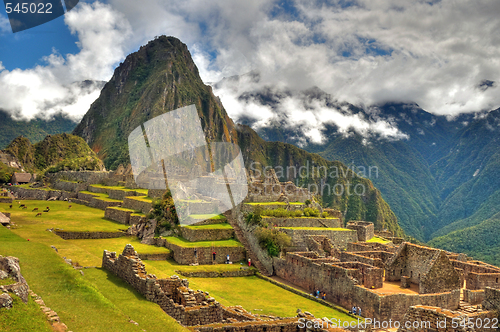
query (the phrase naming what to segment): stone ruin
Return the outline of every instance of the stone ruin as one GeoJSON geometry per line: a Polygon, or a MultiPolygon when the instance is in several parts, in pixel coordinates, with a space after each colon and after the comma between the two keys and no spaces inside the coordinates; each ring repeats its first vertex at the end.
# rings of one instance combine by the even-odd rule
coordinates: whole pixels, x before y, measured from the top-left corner
{"type": "Polygon", "coordinates": [[[265,331],[288,332],[299,332],[299,317],[314,319],[312,315],[305,315],[300,312],[298,317],[284,318],[279,318],[268,316],[253,315],[245,310],[240,306],[224,307],[207,293],[199,290],[195,291],[189,288],[189,283],[187,279],[180,279],[177,275],[166,279],[158,279],[155,275],[147,274],[145,267],[132,246],[128,244],[117,258],[116,252],[103,251],[102,267],[121,278],[150,301],[156,303],[169,315],[185,326],[193,326],[195,331],[220,331],[216,328],[224,327],[223,331],[234,331],[257,332],[265,331]],[[229,327],[234,325],[234,328],[229,327]]]}
{"type": "Polygon", "coordinates": [[[0,286],[0,310],[3,308],[12,308],[13,300],[9,293],[12,293],[18,296],[24,303],[28,303],[29,289],[28,284],[22,275],[20,270],[19,261],[17,258],[8,256],[8,257],[0,256],[0,280],[10,278],[14,283],[4,286],[0,286]]]}

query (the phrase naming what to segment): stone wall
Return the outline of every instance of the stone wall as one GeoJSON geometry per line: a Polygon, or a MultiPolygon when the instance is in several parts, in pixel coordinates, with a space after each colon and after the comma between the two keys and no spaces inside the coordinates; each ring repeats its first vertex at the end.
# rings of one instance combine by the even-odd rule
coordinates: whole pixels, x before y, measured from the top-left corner
{"type": "Polygon", "coordinates": [[[187,277],[202,278],[208,278],[231,277],[240,277],[251,276],[255,275],[256,271],[255,269],[250,269],[242,269],[235,271],[225,271],[221,272],[213,271],[195,271],[191,272],[185,271],[175,271],[183,276],[187,277]]]}
{"type": "Polygon", "coordinates": [[[58,179],[79,182],[83,182],[89,184],[97,184],[101,183],[105,179],[112,175],[112,172],[108,172],[104,171],[105,172],[93,171],[62,171],[55,173],[47,173],[46,175],[49,179],[51,183],[55,183],[58,179]]]}
{"type": "Polygon", "coordinates": [[[477,332],[490,331],[492,330],[492,324],[490,323],[488,328],[484,328],[485,321],[490,321],[495,317],[493,312],[483,312],[469,315],[436,307],[431,307],[418,305],[410,307],[405,315],[401,327],[396,331],[401,332],[411,332],[415,331],[422,332],[449,331],[473,331],[477,332]],[[470,323],[475,328],[464,328],[463,326],[470,323]]]}
{"type": "Polygon", "coordinates": [[[208,296],[203,292],[190,290],[188,280],[181,280],[175,276],[168,279],[158,279],[153,275],[148,275],[145,269],[144,265],[131,245],[127,245],[122,254],[116,257],[116,253],[112,253],[105,250],[103,255],[102,266],[106,269],[122,279],[150,301],[158,304],[164,311],[183,325],[189,326],[211,324],[223,321],[223,307],[214,299],[208,296]]]}
{"type": "Polygon", "coordinates": [[[165,189],[148,189],[148,196],[154,198],[162,198],[165,192],[165,189]]]}
{"type": "Polygon", "coordinates": [[[291,237],[292,241],[292,246],[295,247],[300,248],[304,246],[305,236],[313,236],[322,235],[327,237],[337,248],[342,250],[347,248],[347,244],[350,242],[356,242],[358,237],[356,231],[352,230],[330,230],[325,228],[325,230],[294,229],[279,228],[280,230],[291,237]]]}
{"type": "Polygon", "coordinates": [[[71,182],[63,180],[57,180],[53,185],[54,189],[70,192],[76,192],[83,191],[87,190],[89,184],[85,183],[71,182]]]}
{"type": "Polygon", "coordinates": [[[119,206],[123,203],[119,201],[111,201],[103,200],[97,197],[93,197],[90,201],[90,202],[89,206],[92,207],[97,208],[102,210],[106,210],[106,208],[111,207],[119,206]]]}
{"type": "Polygon", "coordinates": [[[492,310],[497,312],[497,315],[499,315],[500,309],[500,290],[487,287],[485,290],[484,300],[482,304],[484,310],[492,310]]]}
{"type": "Polygon", "coordinates": [[[181,227],[181,231],[182,237],[192,242],[203,241],[210,241],[225,240],[230,239],[234,237],[234,229],[199,229],[188,227],[181,227]]]}
{"type": "Polygon", "coordinates": [[[472,305],[480,304],[483,302],[485,295],[485,291],[483,290],[472,290],[464,289],[463,291],[464,301],[472,305]]]}
{"type": "Polygon", "coordinates": [[[340,261],[343,262],[358,262],[366,264],[375,266],[381,268],[385,268],[385,262],[394,254],[390,253],[381,251],[367,251],[365,252],[341,252],[340,261]]]}
{"type": "Polygon", "coordinates": [[[89,202],[93,199],[92,198],[98,197],[95,195],[87,193],[83,193],[79,192],[77,195],[77,199],[89,202]]]}
{"type": "Polygon", "coordinates": [[[143,194],[141,194],[133,190],[122,190],[114,189],[110,189],[108,190],[109,198],[113,199],[122,200],[126,197],[129,196],[146,196],[143,194]]]}
{"type": "Polygon", "coordinates": [[[130,224],[130,216],[133,212],[134,211],[129,211],[123,210],[119,208],[113,207],[107,207],[105,210],[105,218],[127,225],[130,224]]]}
{"type": "Polygon", "coordinates": [[[455,269],[461,273],[466,282],[466,288],[470,290],[479,290],[484,289],[488,287],[500,289],[500,269],[494,266],[486,264],[482,262],[475,261],[469,262],[464,262],[456,260],[450,260],[455,269]]]}
{"type": "Polygon", "coordinates": [[[152,203],[148,202],[144,202],[139,200],[135,200],[131,198],[126,197],[123,201],[122,207],[127,208],[133,210],[139,210],[143,212],[141,213],[148,214],[152,207],[152,203]]]}
{"type": "Polygon", "coordinates": [[[55,230],[54,233],[62,238],[66,240],[81,239],[98,239],[115,238],[122,237],[128,235],[124,232],[77,232],[63,231],[59,231],[55,230]]]}
{"type": "Polygon", "coordinates": [[[132,213],[130,216],[129,220],[129,224],[131,225],[135,225],[146,221],[146,216],[145,216],[141,214],[136,213],[132,213]]]}
{"type": "Polygon", "coordinates": [[[348,243],[347,247],[347,251],[351,252],[372,251],[383,251],[388,252],[395,253],[398,248],[399,247],[390,246],[383,244],[374,242],[372,243],[354,242],[356,243],[348,243]]]}
{"type": "Polygon", "coordinates": [[[374,237],[374,224],[370,222],[360,221],[351,221],[347,223],[346,228],[354,230],[356,230],[358,235],[358,241],[365,242],[369,240],[374,237]]]}
{"type": "Polygon", "coordinates": [[[263,221],[267,222],[270,225],[274,225],[278,227],[315,227],[336,228],[340,228],[342,227],[340,219],[336,218],[307,218],[303,217],[299,218],[283,218],[267,217],[263,217],[263,221]]]}
{"type": "Polygon", "coordinates": [[[6,203],[11,204],[13,201],[14,200],[10,197],[0,196],[0,203],[6,203]]]}
{"type": "Polygon", "coordinates": [[[13,303],[12,297],[8,294],[9,292],[14,294],[21,298],[24,303],[28,303],[29,287],[26,281],[23,276],[22,276],[18,258],[9,256],[5,257],[0,255],[0,280],[7,278],[10,278],[16,282],[10,285],[0,286],[0,310],[4,308],[11,308],[13,303]]]}
{"type": "Polygon", "coordinates": [[[166,260],[172,257],[171,252],[166,253],[148,254],[143,254],[139,253],[138,255],[141,260],[151,260],[155,261],[162,260],[166,260]]]}
{"type": "MultiPolygon", "coordinates": [[[[187,265],[195,263],[202,265],[213,263],[212,255],[213,251],[211,247],[182,247],[165,241],[165,247],[173,251],[173,257],[176,262],[183,265],[187,265]],[[195,248],[197,251],[197,260],[194,253],[194,252],[195,248]]],[[[226,261],[226,256],[229,255],[232,262],[238,262],[246,259],[245,247],[215,247],[216,257],[215,263],[220,264],[224,264],[226,261]]]]}
{"type": "Polygon", "coordinates": [[[413,305],[429,305],[452,309],[458,308],[461,293],[458,289],[451,292],[423,295],[415,294],[400,294],[380,295],[370,290],[371,286],[378,287],[382,278],[382,270],[365,264],[357,263],[339,263],[332,259],[316,259],[288,253],[284,259],[274,258],[274,268],[276,275],[294,284],[311,291],[319,290],[327,293],[327,300],[349,309],[353,306],[358,306],[362,308],[364,317],[372,317],[381,320],[401,320],[409,307],[413,305]]]}

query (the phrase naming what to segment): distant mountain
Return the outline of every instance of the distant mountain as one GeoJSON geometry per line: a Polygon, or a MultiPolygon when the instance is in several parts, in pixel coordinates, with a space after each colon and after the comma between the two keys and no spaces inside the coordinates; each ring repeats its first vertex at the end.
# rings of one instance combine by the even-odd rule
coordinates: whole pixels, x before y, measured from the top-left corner
{"type": "MultiPolygon", "coordinates": [[[[186,45],[175,38],[162,36],[157,38],[127,57],[123,63],[116,69],[112,78],[104,87],[100,96],[93,104],[73,133],[83,138],[104,162],[107,168],[114,169],[120,164],[129,163],[128,144],[128,137],[132,130],[149,120],[159,115],[184,106],[195,104],[208,142],[220,141],[237,143],[242,150],[246,166],[250,168],[253,162],[258,162],[261,167],[269,166],[286,168],[290,166],[299,167],[306,164],[336,168],[340,171],[337,178],[327,178],[326,183],[332,188],[337,184],[353,186],[358,184],[366,190],[360,195],[345,192],[336,196],[333,190],[322,197],[325,204],[340,210],[345,214],[347,220],[361,219],[374,222],[377,229],[387,228],[399,235],[404,235],[394,214],[370,180],[359,177],[340,162],[330,162],[315,154],[309,153],[293,145],[281,143],[269,143],[263,140],[249,126],[236,126],[229,117],[219,99],[213,95],[212,88],[203,83],[186,45]]],[[[300,185],[320,184],[321,180],[311,176],[288,178],[283,175],[280,180],[292,180],[300,185]]]]}
{"type": "MultiPolygon", "coordinates": [[[[252,103],[268,108],[273,115],[267,123],[258,122],[250,117],[241,118],[240,123],[255,127],[259,135],[269,141],[278,141],[290,143],[331,160],[337,160],[366,169],[376,167],[378,173],[372,175],[371,179],[396,214],[401,225],[407,233],[423,241],[484,222],[500,211],[500,178],[494,174],[499,174],[500,110],[459,116],[452,119],[431,114],[412,103],[388,103],[365,108],[338,102],[331,96],[317,88],[301,91],[278,90],[270,87],[244,91],[245,86],[255,87],[260,76],[254,72],[246,76],[229,78],[213,86],[238,92],[241,103],[252,103]],[[364,133],[351,129],[347,133],[332,122],[326,122],[321,133],[325,139],[320,145],[305,136],[300,125],[291,126],[286,113],[281,110],[291,97],[305,110],[315,104],[325,108],[334,109],[343,116],[354,116],[368,123],[382,122],[390,124],[405,136],[396,139],[383,137],[372,132],[364,133]]],[[[444,239],[440,239],[439,244],[444,243],[444,239]]]]}
{"type": "Polygon", "coordinates": [[[74,135],[65,134],[51,135],[46,136],[44,140],[33,145],[27,137],[20,136],[13,140],[1,153],[12,156],[21,163],[24,169],[29,172],[56,172],[62,170],[90,170],[95,171],[104,170],[104,166],[101,160],[97,156],[89,147],[82,138],[74,135]]]}
{"type": "Polygon", "coordinates": [[[44,139],[44,137],[50,134],[53,135],[63,133],[71,133],[77,124],[73,121],[60,115],[56,115],[52,120],[48,121],[41,119],[36,119],[29,121],[25,121],[23,120],[17,121],[12,118],[10,114],[4,111],[0,110],[0,149],[4,148],[13,140],[20,135],[24,136],[34,143],[38,142],[44,139]]]}

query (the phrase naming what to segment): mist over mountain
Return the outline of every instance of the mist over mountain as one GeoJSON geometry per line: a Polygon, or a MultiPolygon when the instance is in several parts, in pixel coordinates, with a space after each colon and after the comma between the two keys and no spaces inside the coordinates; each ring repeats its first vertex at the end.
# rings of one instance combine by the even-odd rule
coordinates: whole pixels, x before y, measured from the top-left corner
{"type": "Polygon", "coordinates": [[[449,242],[445,235],[451,232],[480,224],[493,217],[500,209],[500,184],[496,175],[500,170],[499,158],[500,110],[482,111],[472,114],[462,114],[453,118],[430,114],[414,103],[386,103],[367,107],[337,102],[334,97],[315,87],[301,91],[294,91],[272,87],[258,87],[259,73],[253,72],[244,76],[227,78],[213,85],[216,92],[223,95],[241,110],[234,113],[236,121],[254,128],[260,136],[267,140],[291,143],[308,151],[316,153],[329,160],[335,160],[364,169],[378,169],[378,173],[372,172],[370,179],[380,191],[397,216],[400,223],[406,232],[422,241],[428,241],[438,236],[445,236],[437,242],[443,247],[449,242]]]}
{"type": "Polygon", "coordinates": [[[300,185],[306,186],[313,183],[319,185],[322,181],[331,188],[338,184],[344,186],[359,185],[365,190],[360,196],[345,191],[338,195],[334,191],[326,192],[322,197],[324,204],[337,209],[344,213],[346,220],[365,220],[374,222],[377,229],[387,228],[396,234],[403,235],[396,217],[370,180],[360,177],[342,163],[329,161],[315,154],[309,153],[291,144],[267,142],[261,138],[248,126],[236,125],[226,112],[226,107],[213,93],[211,87],[204,84],[185,44],[173,37],[162,36],[157,38],[130,55],[116,69],[112,78],[104,87],[99,98],[94,102],[73,133],[83,138],[104,162],[108,169],[115,169],[118,165],[129,163],[128,136],[137,127],[159,115],[184,106],[195,104],[208,143],[219,141],[237,143],[242,151],[246,167],[250,169],[254,161],[260,168],[268,166],[285,168],[291,166],[298,167],[310,165],[330,167],[339,170],[339,176],[322,180],[309,175],[302,177],[286,178],[286,173],[280,180],[285,181],[290,180],[300,185]]]}

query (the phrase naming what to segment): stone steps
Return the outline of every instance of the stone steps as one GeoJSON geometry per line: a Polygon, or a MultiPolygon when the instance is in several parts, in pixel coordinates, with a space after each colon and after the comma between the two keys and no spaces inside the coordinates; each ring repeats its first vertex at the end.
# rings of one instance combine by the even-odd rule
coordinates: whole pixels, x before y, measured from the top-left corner
{"type": "Polygon", "coordinates": [[[267,270],[250,248],[252,248],[251,247],[246,238],[243,232],[237,224],[238,223],[231,222],[229,221],[234,230],[234,233],[239,242],[242,243],[246,250],[247,254],[247,255],[251,260],[253,265],[258,269],[260,273],[266,276],[270,276],[267,270]]]}

